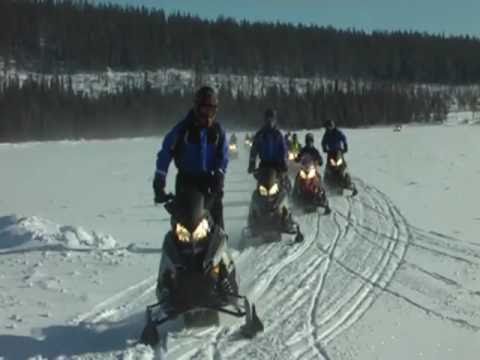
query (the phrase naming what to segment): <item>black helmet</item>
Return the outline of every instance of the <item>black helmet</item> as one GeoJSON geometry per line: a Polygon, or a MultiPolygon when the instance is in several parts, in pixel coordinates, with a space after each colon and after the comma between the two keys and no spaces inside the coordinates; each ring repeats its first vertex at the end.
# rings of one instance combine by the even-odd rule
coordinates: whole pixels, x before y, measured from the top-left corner
{"type": "Polygon", "coordinates": [[[215,91],[212,87],[207,86],[203,86],[196,92],[194,102],[194,112],[201,126],[206,127],[211,126],[216,115],[218,104],[218,100],[217,95],[215,91]]]}
{"type": "Polygon", "coordinates": [[[325,123],[325,128],[330,129],[332,129],[336,127],[336,125],[334,121],[332,120],[327,120],[325,123]]]}
{"type": "Polygon", "coordinates": [[[305,143],[308,145],[313,145],[314,141],[314,137],[313,133],[310,133],[310,132],[305,135],[305,143]]]}
{"type": "Polygon", "coordinates": [[[276,127],[277,119],[277,113],[275,109],[269,108],[265,111],[264,116],[265,125],[266,125],[271,128],[272,128],[276,127]]]}

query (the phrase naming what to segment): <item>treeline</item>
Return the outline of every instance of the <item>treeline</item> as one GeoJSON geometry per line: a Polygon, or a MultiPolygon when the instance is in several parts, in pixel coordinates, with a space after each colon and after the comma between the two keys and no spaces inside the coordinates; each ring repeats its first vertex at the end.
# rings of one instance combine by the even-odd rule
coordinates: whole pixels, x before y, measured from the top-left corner
{"type": "MultiPolygon", "coordinates": [[[[91,98],[74,92],[69,81],[65,83],[58,78],[40,81],[26,81],[21,87],[18,78],[5,83],[0,90],[0,142],[92,138],[106,138],[159,135],[185,115],[191,106],[193,94],[188,92],[163,93],[150,87],[147,82],[142,89],[125,87],[120,93],[91,98]]],[[[342,126],[363,126],[377,124],[392,124],[413,121],[440,121],[445,118],[448,106],[447,101],[441,94],[408,86],[392,84],[365,85],[354,83],[350,87],[342,88],[334,84],[299,95],[293,87],[288,92],[272,86],[261,98],[238,93],[233,96],[230,88],[223,87],[219,91],[220,105],[218,118],[229,130],[246,129],[255,130],[262,125],[264,109],[275,106],[279,111],[279,121],[282,128],[319,128],[326,119],[332,119],[342,126]]]]}
{"type": "Polygon", "coordinates": [[[207,72],[220,72],[297,77],[321,76],[417,83],[472,84],[480,82],[480,39],[465,36],[449,37],[416,32],[395,32],[377,31],[370,34],[354,30],[340,30],[329,27],[238,21],[226,18],[209,21],[185,14],[166,15],[163,10],[100,4],[94,5],[86,1],[64,0],[0,0],[0,56],[21,66],[31,66],[36,70],[47,72],[90,70],[103,70],[107,67],[132,70],[165,67],[187,68],[207,72]]]}

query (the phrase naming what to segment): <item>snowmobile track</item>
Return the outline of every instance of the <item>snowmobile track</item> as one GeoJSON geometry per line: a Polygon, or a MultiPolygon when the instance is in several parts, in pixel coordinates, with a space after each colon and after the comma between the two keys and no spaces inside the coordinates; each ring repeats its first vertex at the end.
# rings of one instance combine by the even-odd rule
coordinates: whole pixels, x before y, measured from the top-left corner
{"type": "MultiPolygon", "coordinates": [[[[266,244],[256,248],[249,247],[241,253],[236,261],[240,269],[248,269],[239,272],[240,286],[257,306],[265,327],[264,333],[249,341],[239,340],[236,336],[240,324],[219,327],[211,331],[184,331],[168,337],[169,350],[164,354],[156,354],[168,358],[170,354],[181,360],[194,359],[290,359],[305,358],[330,360],[326,347],[332,340],[355,323],[369,310],[376,300],[388,287],[396,272],[405,261],[405,254],[412,237],[408,224],[393,203],[380,191],[356,179],[359,191],[357,198],[341,197],[332,199],[332,214],[326,217],[319,213],[307,214],[298,219],[305,234],[305,242],[293,245],[286,242],[266,244]],[[193,352],[188,343],[197,345],[193,352]],[[263,260],[251,263],[251,258],[263,260]],[[181,350],[190,347],[189,351],[181,350]]],[[[95,322],[124,317],[144,310],[144,305],[153,300],[156,275],[152,276],[98,304],[93,310],[77,317],[76,322],[95,322]]]]}

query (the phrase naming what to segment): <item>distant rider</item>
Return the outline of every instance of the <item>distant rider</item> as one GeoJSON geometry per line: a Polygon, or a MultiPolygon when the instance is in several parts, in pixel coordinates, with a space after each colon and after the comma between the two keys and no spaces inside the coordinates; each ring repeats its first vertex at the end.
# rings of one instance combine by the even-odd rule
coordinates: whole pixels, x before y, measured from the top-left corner
{"type": "Polygon", "coordinates": [[[290,145],[289,150],[295,154],[297,154],[299,153],[301,149],[301,145],[298,139],[298,137],[296,133],[293,133],[290,145]]]}
{"type": "Polygon", "coordinates": [[[232,134],[229,141],[230,144],[234,144],[237,145],[237,137],[235,133],[232,133],[232,134]]]}
{"type": "Polygon", "coordinates": [[[338,153],[336,152],[341,151],[344,155],[348,150],[348,145],[347,140],[345,135],[342,131],[337,128],[335,122],[332,120],[328,120],[325,124],[326,129],[321,142],[322,148],[324,153],[331,154],[338,153]]]}
{"type": "Polygon", "coordinates": [[[318,167],[321,167],[323,164],[323,159],[320,153],[314,145],[314,137],[313,133],[307,133],[305,137],[305,145],[300,151],[296,159],[296,162],[301,162],[302,158],[307,155],[315,162],[318,167]]]}
{"type": "Polygon", "coordinates": [[[163,203],[169,199],[165,192],[166,178],[170,162],[173,159],[178,171],[176,178],[175,191],[178,194],[196,189],[211,201],[210,211],[216,224],[224,229],[223,210],[223,199],[224,179],[228,163],[228,146],[226,139],[225,131],[216,119],[218,99],[214,89],[205,85],[196,92],[193,106],[184,119],[175,125],[165,137],[163,141],[162,147],[157,156],[156,169],[153,185],[155,196],[155,203],[163,203]]]}
{"type": "Polygon", "coordinates": [[[249,173],[253,173],[256,168],[256,158],[259,157],[260,161],[259,166],[260,168],[265,167],[273,168],[281,173],[287,173],[287,149],[283,135],[277,126],[277,114],[275,110],[271,109],[266,109],[264,116],[264,126],[257,132],[253,138],[253,142],[250,154],[250,158],[248,170],[249,173]]]}

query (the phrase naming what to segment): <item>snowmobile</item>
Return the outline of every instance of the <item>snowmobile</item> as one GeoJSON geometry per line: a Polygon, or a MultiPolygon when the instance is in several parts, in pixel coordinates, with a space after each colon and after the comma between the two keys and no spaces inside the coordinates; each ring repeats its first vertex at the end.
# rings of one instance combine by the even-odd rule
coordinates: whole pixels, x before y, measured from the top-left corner
{"type": "Polygon", "coordinates": [[[243,231],[243,236],[244,240],[248,238],[261,237],[266,242],[279,241],[282,234],[286,234],[295,235],[295,242],[302,242],[304,238],[299,225],[294,221],[291,213],[286,206],[289,179],[285,177],[281,178],[275,169],[268,167],[256,169],[255,174],[257,181],[257,186],[252,195],[248,218],[248,225],[243,231]]]}
{"type": "Polygon", "coordinates": [[[175,197],[171,196],[165,207],[170,214],[172,230],[167,233],[164,240],[156,290],[157,302],[146,309],[146,324],[141,336],[141,342],[154,347],[160,342],[159,326],[182,316],[186,327],[210,326],[219,324],[219,312],[235,317],[247,319],[240,331],[244,337],[251,338],[263,330],[263,325],[256,313],[255,305],[251,304],[245,296],[239,294],[235,266],[227,250],[227,236],[221,227],[214,224],[203,195],[193,191],[175,197]]]}
{"type": "Polygon", "coordinates": [[[327,158],[327,162],[324,175],[325,184],[329,187],[336,190],[338,194],[342,195],[344,189],[352,190],[352,196],[355,196],[358,192],[356,188],[351,179],[350,175],[347,171],[347,166],[343,156],[342,150],[335,152],[328,153],[327,158]]]}
{"type": "Polygon", "coordinates": [[[310,156],[306,155],[302,157],[300,162],[301,166],[296,176],[292,196],[292,200],[293,204],[307,212],[313,212],[319,207],[324,207],[324,214],[329,214],[331,211],[324,187],[322,185],[321,175],[317,169],[317,165],[310,156]]]}
{"type": "Polygon", "coordinates": [[[230,159],[238,159],[239,155],[238,148],[236,143],[230,143],[228,146],[229,155],[230,159]]]}

